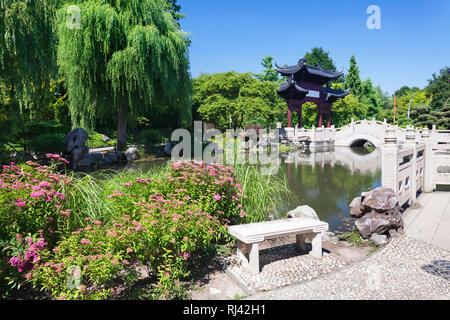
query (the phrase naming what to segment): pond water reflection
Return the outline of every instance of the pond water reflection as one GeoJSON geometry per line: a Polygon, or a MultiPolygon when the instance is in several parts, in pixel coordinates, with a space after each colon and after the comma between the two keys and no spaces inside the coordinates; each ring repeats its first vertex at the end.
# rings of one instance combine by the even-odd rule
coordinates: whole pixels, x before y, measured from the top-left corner
{"type": "Polygon", "coordinates": [[[322,221],[328,222],[331,231],[347,231],[352,227],[348,225],[349,211],[348,206],[352,199],[361,193],[377,187],[381,185],[381,153],[378,149],[370,153],[363,148],[336,148],[332,150],[326,150],[304,153],[299,151],[282,154],[282,163],[278,175],[286,178],[291,190],[295,195],[298,205],[309,205],[316,211],[322,221]]]}
{"type": "MultiPolygon", "coordinates": [[[[362,192],[381,186],[381,151],[376,149],[372,152],[368,152],[365,148],[335,148],[331,149],[310,151],[293,151],[280,154],[280,166],[276,174],[287,180],[290,190],[294,193],[295,199],[290,205],[289,210],[301,205],[309,205],[316,211],[322,221],[328,222],[331,231],[345,231],[350,230],[349,219],[349,204],[351,200],[362,192]]],[[[126,168],[130,170],[138,170],[146,171],[164,164],[167,160],[158,160],[156,161],[139,161],[128,164],[126,168]]]]}

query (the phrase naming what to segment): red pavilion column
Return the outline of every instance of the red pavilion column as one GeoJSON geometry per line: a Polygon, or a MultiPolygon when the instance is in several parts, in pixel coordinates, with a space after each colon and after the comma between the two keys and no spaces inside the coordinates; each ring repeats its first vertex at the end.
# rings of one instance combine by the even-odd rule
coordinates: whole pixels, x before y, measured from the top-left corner
{"type": "Polygon", "coordinates": [[[323,113],[322,115],[322,111],[319,107],[319,121],[318,126],[319,128],[322,127],[322,119],[323,113]]]}
{"type": "Polygon", "coordinates": [[[327,128],[330,128],[331,124],[331,113],[330,109],[327,113],[327,128]]]}

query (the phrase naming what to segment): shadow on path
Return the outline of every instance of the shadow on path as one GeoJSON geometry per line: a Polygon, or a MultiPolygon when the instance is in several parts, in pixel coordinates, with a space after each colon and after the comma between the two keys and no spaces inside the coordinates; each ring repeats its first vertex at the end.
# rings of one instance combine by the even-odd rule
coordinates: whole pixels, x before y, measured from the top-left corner
{"type": "Polygon", "coordinates": [[[422,266],[422,269],[426,272],[433,275],[443,278],[449,281],[450,281],[450,261],[442,260],[436,260],[432,262],[432,264],[422,266]]]}

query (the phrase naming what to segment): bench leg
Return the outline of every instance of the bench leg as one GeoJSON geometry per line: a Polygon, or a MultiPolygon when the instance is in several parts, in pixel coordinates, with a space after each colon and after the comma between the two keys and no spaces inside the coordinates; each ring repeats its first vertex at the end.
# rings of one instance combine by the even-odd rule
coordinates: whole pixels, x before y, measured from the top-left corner
{"type": "Polygon", "coordinates": [[[312,251],[310,252],[313,257],[317,258],[321,258],[322,256],[322,237],[321,233],[315,233],[313,237],[311,242],[312,246],[312,251]]]}
{"type": "Polygon", "coordinates": [[[303,252],[307,251],[306,250],[305,241],[305,235],[303,234],[297,234],[296,237],[296,245],[299,250],[303,252]]]}
{"type": "Polygon", "coordinates": [[[241,241],[237,240],[237,252],[238,258],[244,268],[248,269],[251,273],[255,275],[259,274],[259,244],[257,243],[250,244],[246,244],[241,241]]]}

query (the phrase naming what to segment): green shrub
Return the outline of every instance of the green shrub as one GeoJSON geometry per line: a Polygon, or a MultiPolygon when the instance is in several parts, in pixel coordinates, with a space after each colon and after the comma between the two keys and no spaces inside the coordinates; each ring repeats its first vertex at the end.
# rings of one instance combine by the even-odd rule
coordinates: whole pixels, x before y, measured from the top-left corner
{"type": "Polygon", "coordinates": [[[27,280],[52,294],[55,299],[101,299],[113,296],[117,284],[124,281],[128,289],[136,280],[135,266],[149,267],[153,281],[151,288],[145,291],[145,296],[152,299],[186,297],[186,287],[182,284],[198,263],[212,252],[214,244],[229,239],[227,229],[229,224],[242,222],[246,214],[241,205],[242,193],[233,168],[220,165],[208,165],[203,162],[185,162],[170,165],[157,173],[117,173],[109,179],[106,172],[96,175],[70,179],[63,175],[49,172],[47,168],[30,163],[24,178],[20,177],[21,169],[12,165],[4,168],[9,180],[1,180],[7,188],[2,188],[7,196],[1,211],[2,225],[8,225],[1,238],[6,240],[29,233],[34,234],[38,228],[45,230],[35,242],[41,244],[29,269],[18,269],[19,262],[28,262],[25,252],[30,249],[26,246],[13,252],[14,240],[4,246],[2,273],[12,275],[17,278],[16,284],[27,280]],[[55,197],[65,198],[63,202],[53,202],[55,197]],[[21,215],[13,214],[21,209],[21,215]],[[27,179],[31,179],[32,183],[26,184],[27,179]],[[99,219],[91,219],[88,215],[99,219]],[[74,281],[74,285],[67,286],[74,281]]]}
{"type": "Polygon", "coordinates": [[[40,156],[42,156],[47,153],[60,153],[64,150],[65,142],[65,135],[62,133],[47,133],[40,135],[36,136],[29,141],[29,145],[30,149],[40,156]]]}
{"type": "Polygon", "coordinates": [[[115,139],[111,139],[105,142],[102,137],[102,134],[94,131],[89,131],[89,135],[86,144],[89,148],[93,148],[110,147],[114,146],[117,142],[117,140],[115,139]]]}
{"type": "Polygon", "coordinates": [[[161,131],[157,129],[145,129],[140,132],[138,137],[139,141],[148,147],[152,147],[156,144],[161,143],[168,141],[167,137],[161,133],[161,131]]]}

